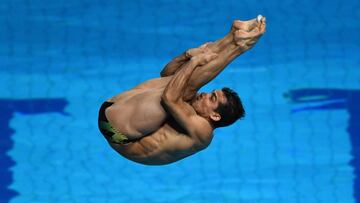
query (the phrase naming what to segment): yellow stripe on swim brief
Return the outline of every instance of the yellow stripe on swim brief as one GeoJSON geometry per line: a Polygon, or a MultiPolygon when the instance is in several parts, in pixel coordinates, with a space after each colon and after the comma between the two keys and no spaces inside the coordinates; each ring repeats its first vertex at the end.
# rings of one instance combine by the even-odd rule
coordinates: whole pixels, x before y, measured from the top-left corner
{"type": "Polygon", "coordinates": [[[114,128],[107,122],[103,121],[100,121],[100,128],[109,132],[113,133],[109,141],[115,143],[119,144],[123,144],[128,143],[128,138],[123,134],[119,132],[114,128]]]}

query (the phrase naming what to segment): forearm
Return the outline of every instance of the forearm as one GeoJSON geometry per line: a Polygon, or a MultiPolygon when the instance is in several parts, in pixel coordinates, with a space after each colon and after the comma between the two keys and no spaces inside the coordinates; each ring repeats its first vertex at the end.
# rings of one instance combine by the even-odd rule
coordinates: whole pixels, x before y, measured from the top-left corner
{"type": "Polygon", "coordinates": [[[216,77],[219,73],[223,71],[229,63],[242,53],[242,51],[235,45],[230,45],[232,46],[228,46],[228,48],[224,50],[219,53],[217,58],[202,66],[200,66],[194,70],[193,74],[192,74],[188,83],[188,88],[186,93],[187,97],[191,94],[196,91],[216,77]]]}
{"type": "Polygon", "coordinates": [[[161,73],[160,72],[161,77],[165,77],[173,75],[178,71],[183,64],[189,60],[189,56],[188,58],[185,53],[183,53],[175,58],[165,66],[161,73]]]}
{"type": "Polygon", "coordinates": [[[164,101],[177,101],[182,98],[183,95],[186,89],[191,76],[195,69],[198,64],[195,60],[189,60],[187,63],[183,64],[179,71],[176,73],[170,81],[165,89],[162,97],[164,101]]]}

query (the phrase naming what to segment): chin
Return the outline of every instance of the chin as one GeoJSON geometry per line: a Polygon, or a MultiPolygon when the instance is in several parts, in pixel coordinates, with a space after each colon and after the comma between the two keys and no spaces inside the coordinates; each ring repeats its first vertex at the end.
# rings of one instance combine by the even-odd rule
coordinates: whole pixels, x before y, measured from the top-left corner
{"type": "Polygon", "coordinates": [[[191,105],[197,114],[199,114],[198,108],[199,110],[198,105],[199,105],[198,102],[194,101],[191,103],[191,105]]]}

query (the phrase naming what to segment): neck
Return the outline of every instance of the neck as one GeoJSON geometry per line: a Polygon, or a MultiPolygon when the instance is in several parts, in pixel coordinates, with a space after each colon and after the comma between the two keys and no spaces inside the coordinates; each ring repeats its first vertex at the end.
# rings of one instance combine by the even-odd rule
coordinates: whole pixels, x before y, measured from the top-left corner
{"type": "Polygon", "coordinates": [[[206,118],[206,119],[209,123],[213,130],[217,127],[214,126],[214,122],[209,118],[206,118]]]}

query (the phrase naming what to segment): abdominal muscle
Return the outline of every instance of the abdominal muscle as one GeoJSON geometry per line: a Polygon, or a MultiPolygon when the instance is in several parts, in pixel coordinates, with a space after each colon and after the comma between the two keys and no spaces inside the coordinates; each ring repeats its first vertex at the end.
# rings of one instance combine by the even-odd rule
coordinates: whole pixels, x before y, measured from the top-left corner
{"type": "Polygon", "coordinates": [[[135,88],[120,94],[108,100],[109,101],[114,102],[114,104],[106,109],[105,113],[107,118],[112,126],[121,133],[127,136],[130,140],[134,139],[138,139],[147,135],[155,131],[161,127],[167,118],[167,114],[162,105],[161,104],[161,97],[166,86],[171,78],[167,77],[147,81],[136,87],[135,88]]]}
{"type": "Polygon", "coordinates": [[[143,138],[136,142],[134,142],[124,145],[113,143],[109,143],[112,147],[115,150],[121,155],[130,160],[147,165],[162,165],[171,163],[180,160],[200,150],[198,148],[194,147],[194,143],[187,135],[180,133],[170,125],[171,121],[167,120],[167,122],[163,125],[155,132],[143,138]]]}

